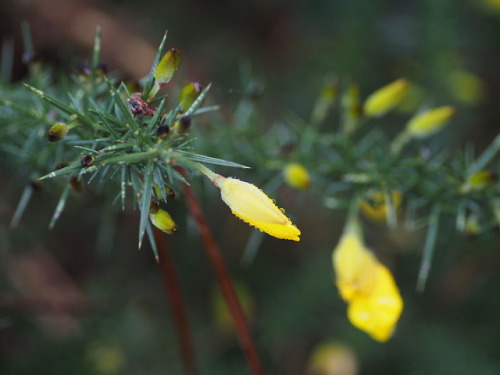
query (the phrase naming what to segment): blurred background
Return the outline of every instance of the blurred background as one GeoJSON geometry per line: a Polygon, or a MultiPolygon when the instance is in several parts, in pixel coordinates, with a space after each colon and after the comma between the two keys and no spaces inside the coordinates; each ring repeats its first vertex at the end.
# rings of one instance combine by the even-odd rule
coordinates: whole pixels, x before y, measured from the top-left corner
{"type": "MultiPolygon", "coordinates": [[[[472,143],[478,153],[498,134],[500,114],[497,93],[500,88],[500,0],[403,2],[391,0],[295,0],[185,1],[1,0],[0,40],[13,44],[15,53],[14,81],[23,81],[21,21],[29,22],[38,56],[46,64],[70,72],[78,63],[89,58],[97,24],[103,31],[102,58],[111,71],[121,71],[124,79],[138,80],[148,73],[163,32],[168,29],[168,45],[182,51],[183,65],[173,84],[196,80],[214,83],[209,102],[222,106],[216,122],[227,123],[245,92],[244,68],[249,66],[264,89],[257,105],[263,124],[281,121],[290,111],[307,118],[326,76],[333,75],[360,83],[362,96],[399,77],[406,77],[431,96],[427,100],[433,105],[453,104],[458,110],[456,127],[441,141],[452,150],[472,143]]],[[[415,287],[424,232],[388,231],[384,225],[366,222],[366,240],[393,271],[406,306],[393,339],[381,345],[351,326],[345,317],[345,306],[334,287],[330,256],[341,232],[345,217],[342,213],[326,210],[316,193],[297,193],[284,186],[278,193],[278,200],[295,219],[305,234],[298,245],[265,236],[252,264],[241,263],[251,230],[229,214],[213,191],[194,183],[249,315],[253,334],[267,374],[445,374],[500,374],[499,276],[500,260],[498,233],[489,232],[470,239],[456,232],[453,225],[441,227],[434,264],[426,291],[417,295],[415,287]],[[330,368],[312,368],[318,351],[326,343],[334,343],[329,353],[330,368]]],[[[72,201],[54,230],[46,229],[56,199],[42,190],[17,229],[9,229],[8,224],[19,198],[22,181],[14,180],[10,171],[0,166],[0,248],[0,374],[182,374],[179,347],[159,268],[148,248],[136,251],[138,212],[108,213],[101,198],[87,194],[72,201]]],[[[219,297],[215,276],[182,199],[172,204],[172,212],[181,228],[181,234],[168,240],[187,307],[200,374],[245,374],[249,372],[219,297]]]]}

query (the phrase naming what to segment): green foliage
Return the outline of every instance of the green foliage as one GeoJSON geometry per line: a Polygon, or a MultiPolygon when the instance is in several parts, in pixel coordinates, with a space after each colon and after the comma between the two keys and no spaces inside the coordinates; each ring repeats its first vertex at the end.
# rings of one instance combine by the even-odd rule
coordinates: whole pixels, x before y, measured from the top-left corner
{"type": "MultiPolygon", "coordinates": [[[[235,167],[244,167],[239,164],[195,153],[192,147],[192,139],[187,132],[176,125],[186,119],[190,120],[217,108],[201,106],[209,91],[210,85],[205,88],[185,111],[181,113],[180,104],[170,109],[166,108],[166,97],[151,95],[157,62],[162,55],[166,44],[166,34],[161,44],[142,95],[130,93],[126,85],[106,76],[99,70],[101,30],[97,29],[90,71],[72,76],[69,81],[62,82],[49,93],[28,84],[23,84],[38,98],[26,98],[23,94],[23,101],[13,98],[2,101],[2,105],[9,110],[6,120],[12,124],[5,129],[6,136],[13,136],[16,143],[4,142],[4,150],[15,156],[22,155],[15,162],[22,162],[24,170],[28,170],[35,184],[64,175],[80,184],[87,175],[86,184],[95,181],[103,191],[108,183],[120,187],[119,195],[124,206],[128,188],[132,187],[132,198],[137,204],[141,212],[139,227],[139,248],[145,232],[152,233],[148,217],[151,201],[167,200],[166,189],[177,190],[177,183],[187,183],[177,169],[192,169],[193,161],[235,167]],[[47,140],[47,124],[53,124],[53,117],[65,127],[65,135],[56,139],[52,134],[47,140]],[[160,136],[159,127],[170,129],[168,136],[160,136]],[[49,141],[56,141],[58,145],[51,145],[49,141]],[[60,167],[53,170],[54,162],[60,167]]],[[[30,65],[31,82],[42,84],[50,80],[50,74],[40,70],[33,61],[30,65]]],[[[49,227],[53,227],[63,210],[71,188],[69,184],[64,188],[49,227]]],[[[14,226],[18,223],[31,195],[32,187],[28,187],[21,200],[13,220],[14,226]]]]}
{"type": "MultiPolygon", "coordinates": [[[[112,74],[104,74],[100,67],[100,33],[98,29],[88,72],[79,72],[68,77],[33,60],[30,64],[26,87],[1,82],[0,142],[7,166],[26,183],[12,220],[14,227],[29,210],[30,200],[40,184],[59,196],[49,226],[53,227],[67,205],[68,200],[82,184],[91,184],[110,206],[126,208],[128,200],[141,211],[138,223],[139,247],[145,234],[149,237],[153,251],[157,251],[148,217],[151,201],[170,201],[169,191],[177,191],[186,181],[177,168],[197,170],[196,162],[224,167],[252,167],[252,178],[267,192],[282,192],[300,200],[286,207],[299,221],[306,245],[315,250],[305,254],[278,255],[272,264],[264,264],[269,258],[256,257],[254,275],[242,275],[259,293],[258,342],[267,364],[284,363],[282,357],[293,358],[295,352],[292,328],[302,341],[313,342],[331,333],[346,338],[356,345],[368,365],[382,373],[390,367],[379,363],[382,357],[395,366],[430,372],[439,365],[438,348],[427,348],[428,334],[443,327],[451,334],[435,337],[435,346],[448,347],[443,353],[450,359],[454,349],[466,352],[444,320],[430,319],[432,301],[426,301],[424,312],[403,292],[410,315],[405,316],[400,328],[403,333],[416,333],[421,355],[436,361],[427,363],[414,358],[412,340],[400,340],[383,348],[370,346],[363,335],[352,330],[347,323],[331,282],[328,251],[334,246],[335,237],[330,233],[332,214],[308,212],[308,204],[315,208],[320,205],[344,212],[359,198],[375,205],[373,193],[382,193],[386,207],[385,222],[392,231],[428,229],[419,274],[414,256],[406,274],[400,271],[396,278],[405,291],[413,290],[416,278],[421,291],[427,280],[433,258],[454,229],[469,236],[491,233],[499,224],[498,179],[476,178],[480,172],[498,173],[498,135],[478,156],[471,147],[453,152],[446,145],[447,138],[452,137],[454,122],[434,138],[412,139],[404,129],[412,114],[392,113],[381,119],[371,118],[362,113],[363,88],[346,79],[327,78],[309,115],[290,112],[268,126],[269,116],[258,103],[264,86],[243,68],[244,95],[230,119],[215,118],[204,128],[193,126],[186,131],[179,124],[184,117],[195,118],[217,110],[218,106],[202,106],[210,88],[208,84],[187,109],[169,95],[156,96],[154,71],[165,54],[166,37],[162,42],[140,96],[112,74]],[[290,161],[304,165],[312,176],[311,193],[290,193],[280,173],[290,161]],[[50,142],[47,135],[55,123],[65,124],[69,131],[61,140],[50,142]],[[403,198],[402,204],[396,204],[392,192],[399,192],[403,198]],[[423,323],[432,321],[432,330],[423,323]]],[[[127,344],[116,345],[104,335],[82,337],[67,347],[57,344],[57,352],[64,356],[84,350],[83,341],[98,341],[98,346],[126,352],[131,363],[140,363],[142,354],[147,355],[144,344],[163,326],[161,347],[173,347],[177,342],[162,319],[151,322],[147,311],[157,309],[159,291],[152,288],[148,272],[103,280],[103,288],[121,288],[119,280],[128,280],[126,286],[148,291],[143,299],[137,297],[114,316],[104,319],[98,332],[111,332],[127,344]]],[[[191,284],[187,288],[197,311],[195,322],[198,330],[207,325],[205,291],[209,280],[199,254],[194,251],[184,252],[179,266],[191,284]]],[[[202,363],[214,373],[235,373],[244,366],[234,343],[214,340],[213,353],[201,355],[202,363]]],[[[243,259],[249,264],[258,249],[275,250],[276,245],[265,243],[262,233],[254,231],[248,238],[243,259]]],[[[234,247],[221,222],[221,214],[211,203],[214,192],[205,192],[194,182],[218,231],[234,247]]],[[[199,246],[187,224],[182,239],[174,240],[179,247],[195,249],[199,246]]],[[[488,370],[497,364],[488,354],[474,353],[488,370]]],[[[81,373],[91,373],[89,359],[80,357],[73,362],[79,364],[81,373]]],[[[103,216],[98,225],[108,238],[109,219],[103,216]]],[[[462,310],[466,316],[477,316],[470,305],[464,304],[462,310]]],[[[157,359],[149,367],[161,372],[164,362],[157,359]]],[[[123,271],[108,263],[107,273],[116,275],[123,271]]],[[[212,335],[204,332],[196,338],[212,343],[212,335]]],[[[465,359],[458,365],[449,359],[447,366],[460,370],[465,359]]],[[[136,268],[135,260],[120,266],[129,270],[136,268]]],[[[129,245],[125,235],[116,245],[121,248],[129,245]]],[[[27,40],[26,55],[33,55],[32,43],[27,40]]],[[[429,98],[416,112],[436,101],[429,98]]],[[[493,248],[478,238],[478,247],[493,248]]],[[[439,263],[434,265],[437,273],[444,270],[439,263]]],[[[478,352],[487,350],[488,344],[482,343],[478,352]]],[[[67,367],[60,363],[57,368],[68,373],[67,367]]],[[[131,366],[127,373],[143,370],[131,366]]],[[[157,348],[156,358],[162,358],[161,350],[157,348]]],[[[50,361],[55,355],[44,352],[50,361]]],[[[245,239],[236,243],[243,247],[245,239]]],[[[488,330],[485,322],[480,329],[488,330]]]]}

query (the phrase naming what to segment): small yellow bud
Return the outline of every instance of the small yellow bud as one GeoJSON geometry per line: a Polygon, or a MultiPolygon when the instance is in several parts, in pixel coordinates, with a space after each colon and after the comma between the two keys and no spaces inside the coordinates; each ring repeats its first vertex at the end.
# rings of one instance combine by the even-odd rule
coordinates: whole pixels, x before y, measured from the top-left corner
{"type": "Polygon", "coordinates": [[[480,171],[473,174],[467,179],[466,183],[462,187],[460,192],[465,193],[472,191],[478,191],[483,189],[487,187],[495,182],[497,178],[497,174],[495,172],[487,170],[483,170],[485,171],[480,171]]]}
{"type": "Polygon", "coordinates": [[[474,237],[480,233],[481,231],[481,226],[479,221],[479,217],[475,214],[471,214],[466,218],[464,230],[465,235],[469,237],[470,238],[474,237]]]}
{"type": "Polygon", "coordinates": [[[105,375],[110,375],[122,373],[125,367],[126,357],[122,349],[114,342],[95,341],[90,343],[86,356],[89,364],[91,364],[95,369],[95,373],[105,375]]]}
{"type": "Polygon", "coordinates": [[[67,125],[61,123],[57,123],[52,126],[49,130],[48,135],[48,139],[50,142],[54,142],[58,141],[62,139],[67,135],[69,130],[67,125]]]}
{"type": "Polygon", "coordinates": [[[454,107],[449,106],[445,106],[433,109],[432,109],[416,115],[408,122],[406,130],[412,137],[423,138],[431,135],[442,129],[455,113],[454,107]]]}
{"type": "Polygon", "coordinates": [[[168,83],[172,78],[175,73],[179,68],[181,63],[181,55],[179,51],[173,48],[166,53],[157,65],[154,72],[154,77],[161,87],[162,86],[168,83]]]}
{"type": "Polygon", "coordinates": [[[229,206],[233,214],[249,224],[268,234],[277,238],[299,241],[301,232],[279,208],[274,203],[265,193],[254,185],[234,178],[226,178],[216,174],[214,182],[220,188],[223,201],[229,206]]]}
{"type": "Polygon", "coordinates": [[[200,94],[202,89],[201,85],[197,82],[191,82],[182,88],[179,98],[179,103],[182,107],[180,109],[181,113],[186,112],[196,100],[200,94]]]}
{"type": "Polygon", "coordinates": [[[311,356],[309,362],[307,374],[322,375],[354,375],[358,374],[359,366],[357,357],[354,351],[344,344],[335,342],[327,342],[317,346],[311,356]]]}
{"type": "Polygon", "coordinates": [[[162,231],[169,235],[176,234],[178,230],[178,228],[176,224],[168,212],[160,208],[150,210],[149,216],[152,224],[162,231]]]}
{"type": "Polygon", "coordinates": [[[284,178],[286,183],[290,186],[297,189],[303,190],[307,190],[310,188],[311,182],[310,176],[306,168],[300,164],[296,163],[290,163],[285,166],[283,172],[284,178]]]}
{"type": "Polygon", "coordinates": [[[469,72],[462,70],[455,70],[450,73],[448,77],[448,84],[450,92],[456,99],[467,104],[475,105],[481,102],[484,96],[485,89],[483,81],[477,76],[469,72]]]}
{"type": "MultiPolygon", "coordinates": [[[[384,192],[377,191],[376,192],[372,192],[366,200],[362,200],[360,203],[361,212],[367,217],[372,220],[378,222],[382,222],[387,220],[388,210],[388,206],[386,203],[384,192]]],[[[402,200],[402,194],[398,191],[393,191],[391,194],[392,203],[393,203],[396,213],[401,204],[402,200]]]]}
{"type": "Polygon", "coordinates": [[[367,116],[378,117],[388,112],[400,104],[408,92],[409,84],[406,79],[400,79],[381,88],[370,95],[364,103],[364,112],[367,116]]]}
{"type": "Polygon", "coordinates": [[[176,120],[173,127],[175,132],[178,134],[183,134],[187,133],[190,129],[192,123],[192,119],[191,116],[186,115],[182,115],[178,120],[176,120]]]}
{"type": "Polygon", "coordinates": [[[330,110],[334,104],[337,98],[338,94],[338,87],[337,83],[331,79],[328,80],[322,89],[319,96],[316,101],[313,109],[311,117],[311,121],[316,124],[322,123],[326,118],[330,110]]]}

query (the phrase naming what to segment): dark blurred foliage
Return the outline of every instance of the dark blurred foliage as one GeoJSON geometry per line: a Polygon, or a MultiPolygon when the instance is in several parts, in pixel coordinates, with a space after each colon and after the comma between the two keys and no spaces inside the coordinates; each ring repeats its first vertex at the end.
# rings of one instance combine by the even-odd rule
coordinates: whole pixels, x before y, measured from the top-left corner
{"type": "MultiPolygon", "coordinates": [[[[273,123],[291,110],[306,116],[327,73],[361,83],[363,96],[398,77],[405,76],[431,93],[430,103],[457,105],[462,125],[445,144],[457,148],[472,141],[480,151],[498,133],[500,114],[496,93],[500,85],[500,44],[500,10],[486,7],[479,1],[427,0],[408,2],[390,0],[272,1],[257,0],[111,1],[1,0],[0,39],[13,38],[15,46],[14,80],[22,80],[26,70],[20,62],[22,49],[19,25],[23,19],[30,23],[39,58],[65,71],[89,55],[96,19],[103,27],[103,57],[113,69],[134,80],[146,74],[163,31],[169,29],[169,45],[182,50],[184,61],[179,82],[194,79],[214,83],[211,100],[222,105],[222,114],[231,113],[244,92],[240,80],[241,64],[250,62],[257,77],[266,84],[259,106],[262,117],[273,123]],[[448,72],[459,68],[477,74],[485,85],[485,98],[474,107],[460,103],[448,86],[448,72]]],[[[199,183],[194,183],[234,279],[247,286],[256,307],[251,322],[256,343],[268,374],[306,374],[307,359],[315,346],[328,338],[348,343],[358,355],[362,374],[496,374],[500,372],[499,279],[499,236],[490,232],[469,240],[450,227],[442,226],[429,284],[424,294],[415,294],[423,233],[390,232],[375,224],[367,223],[367,240],[394,272],[406,305],[396,335],[386,344],[378,344],[351,326],[333,283],[330,256],[343,226],[343,216],[328,211],[311,195],[300,196],[283,187],[279,200],[310,234],[298,245],[266,237],[251,267],[239,264],[250,230],[234,217],[199,183]]],[[[18,229],[6,231],[19,196],[19,183],[0,184],[1,233],[0,366],[1,374],[182,374],[177,341],[159,267],[148,249],[136,251],[138,212],[129,210],[118,216],[107,214],[107,206],[88,190],[72,201],[53,231],[46,229],[56,200],[48,187],[43,186],[18,229]],[[23,259],[34,268],[19,266],[23,259]]],[[[200,374],[249,374],[234,335],[219,332],[211,305],[216,282],[193,223],[180,199],[171,208],[183,232],[169,240],[191,323],[200,374]]],[[[13,171],[0,167],[0,180],[10,183],[13,171]]]]}

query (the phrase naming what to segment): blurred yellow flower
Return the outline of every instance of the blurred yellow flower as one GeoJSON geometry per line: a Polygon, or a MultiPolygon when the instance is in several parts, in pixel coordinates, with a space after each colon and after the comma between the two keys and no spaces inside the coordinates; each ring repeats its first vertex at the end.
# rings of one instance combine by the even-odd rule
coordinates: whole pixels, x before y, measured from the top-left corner
{"type": "Polygon", "coordinates": [[[455,98],[467,104],[476,105],[481,102],[484,97],[485,91],[485,86],[482,80],[477,76],[465,70],[455,70],[448,74],[448,84],[450,92],[455,98]]]}
{"type": "Polygon", "coordinates": [[[288,185],[294,188],[302,190],[307,190],[310,188],[311,182],[310,176],[306,168],[300,164],[296,163],[288,163],[283,170],[283,173],[285,181],[288,185]]]}
{"type": "Polygon", "coordinates": [[[316,347],[310,358],[308,368],[307,374],[322,375],[356,375],[359,371],[359,366],[356,354],[352,349],[342,343],[334,342],[326,342],[316,347]]]}
{"type": "Polygon", "coordinates": [[[367,99],[364,104],[364,113],[368,116],[376,117],[381,116],[399,105],[406,95],[410,86],[406,79],[399,79],[383,87],[372,93],[367,99]]]}
{"type": "Polygon", "coordinates": [[[233,214],[249,224],[268,234],[277,238],[299,241],[300,231],[281,210],[274,203],[265,193],[254,185],[234,178],[226,178],[217,174],[214,181],[221,190],[221,196],[223,200],[230,208],[233,214]]]}
{"type": "Polygon", "coordinates": [[[390,338],[403,309],[403,302],[398,289],[390,272],[363,244],[356,222],[350,221],[339,243],[332,254],[333,263],[336,276],[336,284],[343,299],[349,304],[347,314],[349,321],[356,327],[366,332],[375,340],[383,342],[390,338]]]}
{"type": "Polygon", "coordinates": [[[495,172],[487,170],[483,170],[470,175],[465,183],[461,188],[461,193],[467,193],[471,191],[478,191],[483,189],[489,186],[495,182],[497,178],[497,174],[495,172]]]}
{"type": "Polygon", "coordinates": [[[414,116],[407,124],[406,130],[412,137],[423,138],[431,135],[442,129],[455,113],[454,107],[449,106],[444,106],[425,111],[414,116]]]}
{"type": "Polygon", "coordinates": [[[403,309],[403,302],[397,287],[390,271],[383,264],[377,264],[376,271],[376,281],[370,294],[366,295],[361,293],[355,297],[349,305],[347,314],[350,321],[354,326],[368,333],[374,339],[381,342],[387,341],[391,336],[403,309]]]}
{"type": "MultiPolygon", "coordinates": [[[[377,191],[370,194],[369,199],[360,201],[361,212],[367,217],[372,220],[377,222],[381,222],[386,221],[388,212],[388,206],[387,206],[384,193],[380,191],[377,191]]],[[[398,210],[401,204],[402,200],[402,194],[398,191],[392,191],[391,196],[392,202],[396,211],[398,210]]]]}
{"type": "Polygon", "coordinates": [[[336,284],[339,290],[340,295],[345,301],[350,302],[360,293],[369,295],[373,290],[376,277],[376,271],[377,261],[375,257],[364,245],[360,240],[358,236],[353,233],[345,233],[333,253],[332,258],[336,275],[336,284]]]}

